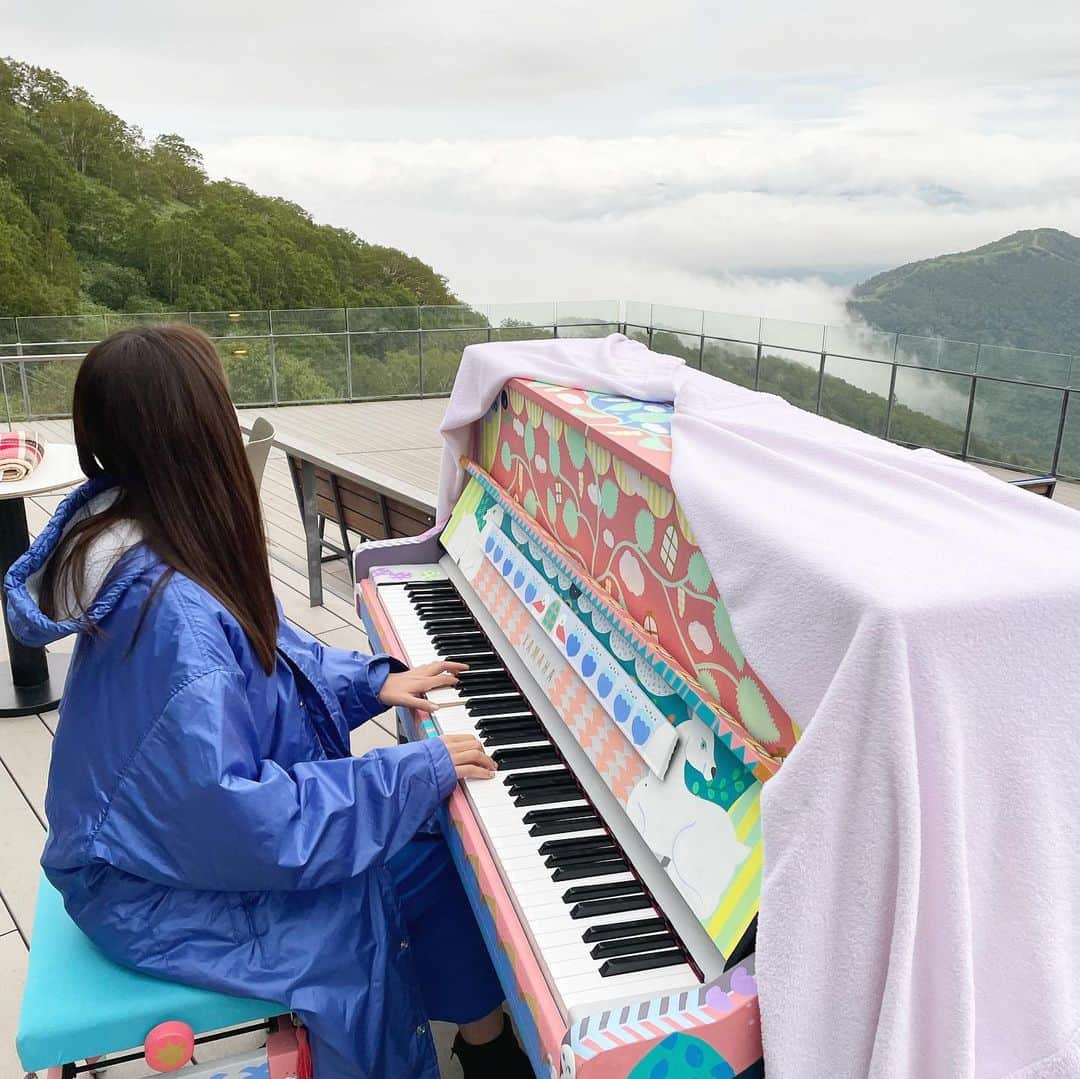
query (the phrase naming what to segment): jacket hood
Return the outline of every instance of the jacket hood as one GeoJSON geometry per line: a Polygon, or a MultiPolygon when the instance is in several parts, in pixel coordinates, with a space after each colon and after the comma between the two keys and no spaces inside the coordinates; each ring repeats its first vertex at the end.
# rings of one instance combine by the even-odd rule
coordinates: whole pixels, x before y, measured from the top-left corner
{"type": "Polygon", "coordinates": [[[79,618],[55,619],[46,616],[39,606],[39,588],[41,575],[67,530],[77,522],[109,505],[115,484],[106,478],[99,478],[86,483],[67,497],[25,554],[13,564],[5,579],[8,622],[15,637],[27,646],[40,647],[84,629],[87,623],[100,622],[114,609],[133,582],[160,560],[137,540],[131,549],[124,548],[115,562],[109,564],[103,583],[84,614],[79,618]]]}

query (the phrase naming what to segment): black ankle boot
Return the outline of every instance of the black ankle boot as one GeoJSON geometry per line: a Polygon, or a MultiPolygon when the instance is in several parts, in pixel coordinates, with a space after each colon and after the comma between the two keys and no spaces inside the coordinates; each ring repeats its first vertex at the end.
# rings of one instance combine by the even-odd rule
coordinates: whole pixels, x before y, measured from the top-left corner
{"type": "Polygon", "coordinates": [[[453,1054],[458,1057],[465,1079],[534,1079],[534,1072],[527,1056],[518,1043],[510,1023],[504,1015],[504,1026],[498,1037],[484,1044],[474,1045],[465,1042],[459,1031],[453,1045],[453,1054]]]}

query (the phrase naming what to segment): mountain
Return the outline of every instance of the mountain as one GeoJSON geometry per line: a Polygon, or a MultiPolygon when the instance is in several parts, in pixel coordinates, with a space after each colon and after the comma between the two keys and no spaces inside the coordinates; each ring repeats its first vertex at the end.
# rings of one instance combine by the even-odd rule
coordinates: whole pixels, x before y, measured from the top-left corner
{"type": "Polygon", "coordinates": [[[120,311],[285,309],[456,303],[445,279],[421,261],[393,248],[368,244],[349,231],[316,224],[303,208],[283,199],[261,196],[237,182],[208,180],[200,154],[175,133],[147,141],[140,130],[96,103],[85,90],[70,86],[55,72],[0,58],[0,316],[120,311]]]}
{"type": "Polygon", "coordinates": [[[1021,231],[971,251],[944,255],[880,273],[855,288],[848,304],[849,311],[881,330],[1080,355],[1080,239],[1060,230],[1043,228],[1021,231]]]}

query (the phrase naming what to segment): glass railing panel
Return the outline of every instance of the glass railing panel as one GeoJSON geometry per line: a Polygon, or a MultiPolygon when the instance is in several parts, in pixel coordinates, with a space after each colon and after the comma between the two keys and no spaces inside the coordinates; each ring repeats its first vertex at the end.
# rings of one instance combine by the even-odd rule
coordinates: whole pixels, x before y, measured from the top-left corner
{"type": "Polygon", "coordinates": [[[481,310],[485,316],[489,325],[494,328],[513,329],[530,327],[551,328],[555,326],[556,313],[554,303],[521,303],[509,304],[482,305],[481,310]]]}
{"type": "Polygon", "coordinates": [[[892,362],[897,346],[897,335],[878,331],[861,324],[849,324],[847,325],[828,325],[825,330],[826,352],[830,354],[850,358],[892,362]]]}
{"type": "Polygon", "coordinates": [[[164,311],[160,312],[140,312],[136,313],[118,312],[110,312],[103,315],[108,335],[124,329],[130,329],[153,325],[161,325],[178,323],[187,324],[189,320],[189,312],[164,311]]]}
{"type": "Polygon", "coordinates": [[[59,359],[25,363],[27,389],[30,405],[29,419],[66,416],[71,414],[73,389],[82,359],[59,359]]]}
{"type": "Polygon", "coordinates": [[[971,377],[916,368],[899,367],[897,371],[894,389],[894,402],[888,436],[893,441],[932,448],[948,454],[960,454],[963,449],[971,382],[971,377]]]}
{"type": "Polygon", "coordinates": [[[470,345],[488,341],[488,332],[484,330],[435,330],[422,333],[423,358],[422,367],[422,391],[425,396],[448,395],[453,385],[464,349],[470,345]]]}
{"type": "Polygon", "coordinates": [[[885,435],[892,365],[843,357],[829,356],[826,361],[821,397],[821,415],[879,437],[885,435]]]}
{"type": "Polygon", "coordinates": [[[648,347],[650,343],[649,331],[646,327],[628,324],[626,328],[626,335],[629,339],[640,342],[648,347]]]}
{"type": "Polygon", "coordinates": [[[1020,382],[1037,383],[1050,386],[1068,386],[1072,365],[1072,356],[1004,347],[982,345],[978,352],[977,373],[1020,382]]]}
{"type": "Polygon", "coordinates": [[[975,373],[979,347],[976,343],[942,338],[900,334],[897,339],[896,362],[905,366],[962,373],[975,373]]]}
{"type": "Polygon", "coordinates": [[[621,321],[620,301],[561,301],[556,304],[556,317],[561,336],[576,336],[568,333],[564,335],[561,331],[563,327],[592,324],[605,326],[610,325],[618,325],[621,321]]]}
{"type": "Polygon", "coordinates": [[[690,334],[698,336],[702,335],[703,312],[698,309],[660,305],[654,305],[652,312],[652,326],[656,329],[666,330],[684,334],[690,334]]]}
{"type": "Polygon", "coordinates": [[[352,374],[352,399],[364,399],[420,395],[420,336],[418,332],[377,332],[350,335],[352,374]]]}
{"type": "Polygon", "coordinates": [[[100,313],[90,315],[21,317],[17,319],[18,339],[27,344],[46,344],[58,346],[49,350],[55,352],[68,352],[67,345],[100,340],[107,334],[105,319],[100,313]]]}
{"type": "Polygon", "coordinates": [[[560,323],[557,329],[557,336],[563,338],[602,338],[618,332],[621,327],[616,323],[589,323],[577,324],[560,323]]]}
{"type": "Polygon", "coordinates": [[[0,317],[0,345],[16,344],[18,341],[17,323],[15,318],[11,317],[0,317]]]}
{"type": "Polygon", "coordinates": [[[554,326],[508,326],[493,329],[489,331],[490,339],[494,341],[517,341],[551,339],[554,335],[554,326]]]}
{"type": "Polygon", "coordinates": [[[775,319],[761,319],[761,341],[768,345],[786,349],[805,350],[821,353],[823,347],[824,333],[824,326],[820,324],[807,323],[775,319]]]}
{"type": "Polygon", "coordinates": [[[754,385],[757,351],[757,344],[729,341],[719,341],[706,339],[702,360],[702,370],[709,374],[744,387],[752,389],[754,385]]]}
{"type": "Polygon", "coordinates": [[[651,327],[652,309],[652,304],[639,301],[627,301],[624,306],[624,314],[625,322],[629,325],[635,325],[639,327],[651,327]]]}
{"type": "Polygon", "coordinates": [[[1038,472],[1047,471],[1051,467],[1064,390],[978,379],[976,388],[968,456],[1038,472]]]}
{"type": "Polygon", "coordinates": [[[273,310],[270,313],[271,331],[274,335],[284,334],[321,334],[344,333],[346,329],[346,310],[342,308],[327,309],[273,310]]]}
{"type": "Polygon", "coordinates": [[[763,349],[761,361],[759,389],[763,392],[777,394],[790,403],[816,413],[820,360],[820,356],[815,354],[769,347],[763,349]]]}
{"type": "Polygon", "coordinates": [[[273,337],[274,358],[277,376],[277,399],[279,403],[337,400],[347,399],[346,348],[345,335],[313,335],[273,337]]]}
{"type": "Polygon", "coordinates": [[[760,336],[762,319],[755,317],[707,311],[703,315],[703,332],[706,336],[757,344],[760,336]]]}
{"type": "Polygon", "coordinates": [[[191,324],[201,329],[211,337],[216,338],[239,336],[266,336],[270,331],[270,319],[269,312],[265,310],[233,310],[214,312],[191,312],[189,316],[191,324]]]}
{"type": "Polygon", "coordinates": [[[683,334],[655,328],[652,334],[652,351],[660,354],[680,357],[690,366],[699,367],[702,339],[699,335],[683,334]]]}
{"type": "Polygon", "coordinates": [[[421,328],[425,330],[454,329],[487,327],[489,323],[488,318],[480,308],[463,305],[447,305],[445,306],[425,306],[420,309],[421,328]]]}
{"type": "Polygon", "coordinates": [[[231,337],[215,340],[214,344],[220,358],[230,385],[230,392],[233,402],[238,405],[268,404],[273,402],[273,392],[269,340],[265,337],[231,337]]]}
{"type": "Polygon", "coordinates": [[[1071,393],[1062,438],[1057,471],[1058,475],[1066,479],[1080,480],[1080,393],[1071,393]]]}
{"type": "Polygon", "coordinates": [[[401,307],[349,308],[347,312],[347,321],[350,332],[390,331],[396,330],[407,331],[420,329],[420,308],[416,306],[401,307]]]}

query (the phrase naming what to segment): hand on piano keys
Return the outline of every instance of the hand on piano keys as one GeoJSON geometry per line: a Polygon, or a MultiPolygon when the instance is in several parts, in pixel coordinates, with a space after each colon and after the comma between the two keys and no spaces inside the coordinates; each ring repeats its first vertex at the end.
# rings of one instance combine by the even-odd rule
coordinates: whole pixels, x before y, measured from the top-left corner
{"type": "Polygon", "coordinates": [[[429,713],[435,711],[439,706],[424,695],[434,690],[455,686],[458,681],[458,675],[469,670],[466,663],[438,660],[406,671],[389,674],[379,694],[379,701],[388,707],[402,706],[429,713]]]}

